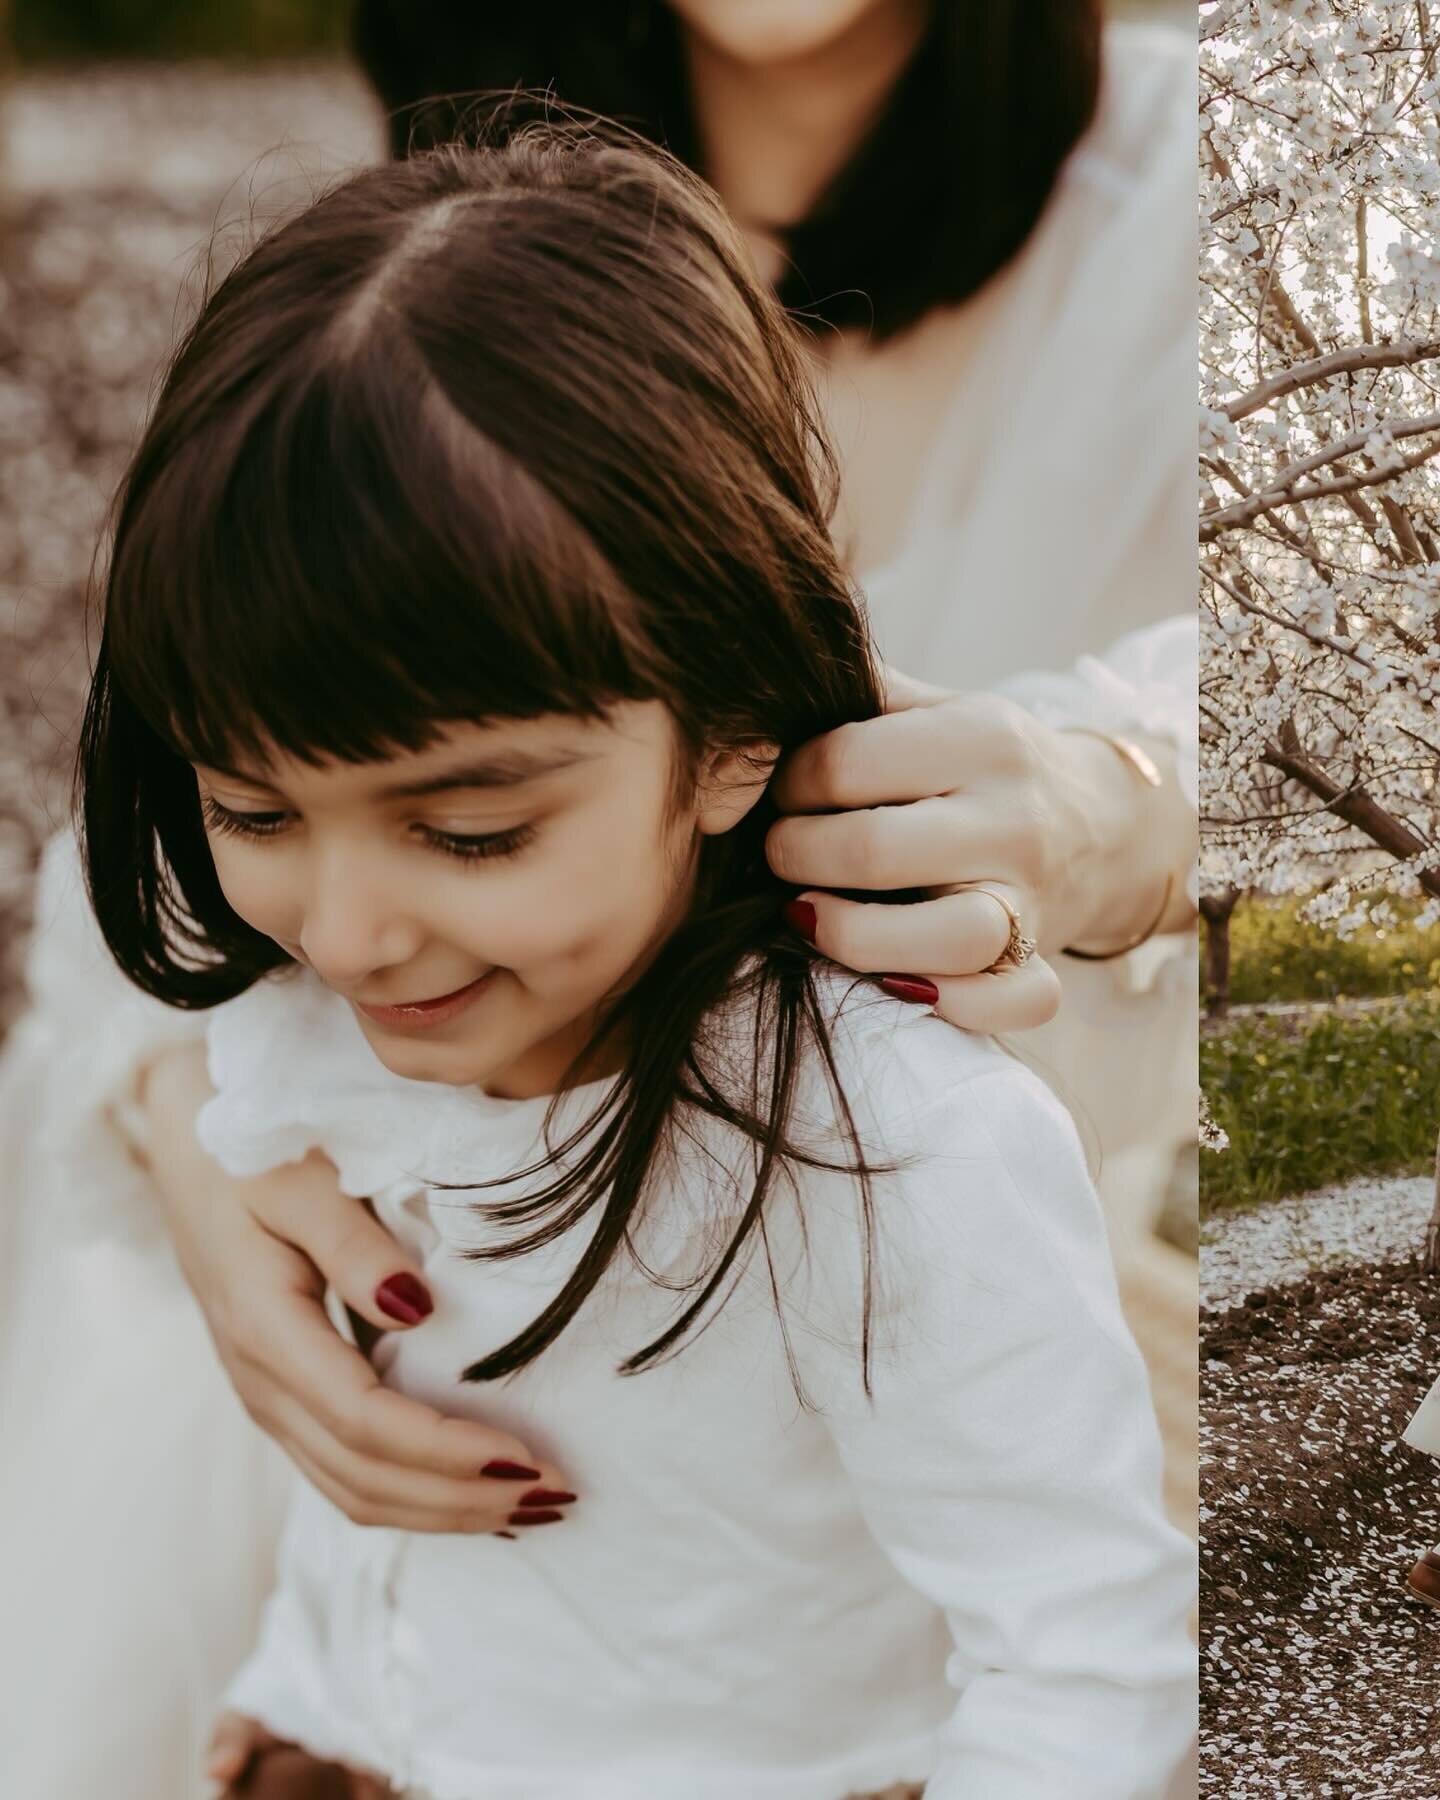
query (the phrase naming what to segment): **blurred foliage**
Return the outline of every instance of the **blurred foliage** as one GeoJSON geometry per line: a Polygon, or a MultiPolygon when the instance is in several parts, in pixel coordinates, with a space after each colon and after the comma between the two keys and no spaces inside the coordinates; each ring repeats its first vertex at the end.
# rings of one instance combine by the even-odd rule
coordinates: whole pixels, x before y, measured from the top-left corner
{"type": "Polygon", "coordinates": [[[293,56],[341,49],[346,41],[350,0],[8,0],[14,52],[22,62],[49,59],[212,56],[257,57],[293,56]]]}
{"type": "Polygon", "coordinates": [[[1440,995],[1419,995],[1400,1005],[1362,1013],[1327,1010],[1299,1024],[1271,1018],[1250,1018],[1201,1039],[1200,1078],[1215,1120],[1229,1135],[1230,1147],[1219,1153],[1201,1152],[1201,1197],[1203,1210],[1243,1206],[1364,1176],[1422,1173],[1432,1163],[1440,1114],[1440,995]]]}
{"type": "Polygon", "coordinates": [[[1396,996],[1440,987],[1440,930],[1416,930],[1411,923],[1422,902],[1387,895],[1399,922],[1380,933],[1363,928],[1350,938],[1340,938],[1334,930],[1301,922],[1297,916],[1304,899],[1242,898],[1231,917],[1231,1000],[1235,1004],[1396,996]]]}

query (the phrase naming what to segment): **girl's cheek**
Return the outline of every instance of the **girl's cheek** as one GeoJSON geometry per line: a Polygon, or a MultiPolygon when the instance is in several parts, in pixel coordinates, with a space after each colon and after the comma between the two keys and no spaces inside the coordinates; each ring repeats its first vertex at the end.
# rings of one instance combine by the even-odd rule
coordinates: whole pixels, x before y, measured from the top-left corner
{"type": "Polygon", "coordinates": [[[548,969],[556,973],[593,960],[624,919],[624,908],[613,908],[581,878],[527,885],[517,882],[511,894],[488,896],[483,906],[474,903],[454,916],[455,941],[465,946],[478,960],[541,976],[548,969]]]}
{"type": "Polygon", "coordinates": [[[638,846],[627,855],[623,851],[582,864],[559,858],[555,865],[522,880],[518,864],[515,879],[496,884],[482,899],[477,889],[486,882],[472,883],[453,917],[456,942],[464,944],[478,960],[512,969],[536,989],[559,986],[589,976],[604,986],[643,952],[666,923],[671,888],[663,858],[641,856],[638,846]]]}
{"type": "Polygon", "coordinates": [[[303,915],[288,892],[285,878],[273,855],[268,863],[261,859],[270,852],[268,846],[252,846],[211,838],[210,844],[217,877],[226,901],[234,912],[255,929],[280,941],[298,941],[303,915]]]}

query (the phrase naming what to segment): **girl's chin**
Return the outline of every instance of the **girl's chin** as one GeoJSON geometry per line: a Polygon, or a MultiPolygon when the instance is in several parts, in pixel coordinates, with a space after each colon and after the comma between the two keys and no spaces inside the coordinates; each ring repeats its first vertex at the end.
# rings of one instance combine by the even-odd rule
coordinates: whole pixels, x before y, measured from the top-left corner
{"type": "Polygon", "coordinates": [[[384,1039],[384,1034],[378,1031],[367,1031],[366,1036],[371,1049],[379,1062],[391,1073],[406,1080],[458,1087],[479,1085],[484,1079],[484,1075],[472,1073],[468,1064],[454,1053],[447,1055],[441,1054],[436,1046],[401,1045],[384,1039]]]}
{"type": "Polygon", "coordinates": [[[386,1033],[384,1029],[364,1021],[366,1041],[379,1062],[391,1073],[405,1080],[459,1088],[478,1088],[498,1099],[526,1099],[549,1091],[543,1080],[531,1079],[530,1059],[524,1052],[497,1054],[493,1041],[481,1045],[458,1038],[448,1043],[435,1037],[424,1041],[386,1033]]]}

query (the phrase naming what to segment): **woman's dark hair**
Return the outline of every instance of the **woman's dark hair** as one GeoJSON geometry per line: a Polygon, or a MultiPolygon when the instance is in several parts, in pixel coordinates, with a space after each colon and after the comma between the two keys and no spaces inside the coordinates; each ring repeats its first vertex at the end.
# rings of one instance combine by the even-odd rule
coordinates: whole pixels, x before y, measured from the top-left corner
{"type": "MultiPolygon", "coordinates": [[[[929,28],[872,128],[805,220],[785,237],[789,265],[779,291],[782,304],[838,327],[871,326],[877,341],[898,334],[933,308],[965,301],[1011,260],[1033,231],[1069,154],[1094,117],[1100,81],[1101,0],[932,0],[929,28]]],[[[452,5],[443,0],[357,0],[352,22],[355,52],[387,111],[392,152],[398,156],[463,132],[470,114],[463,96],[482,90],[553,88],[562,103],[622,120],[705,174],[691,102],[678,18],[661,0],[521,0],[521,4],[452,5]]]]}
{"type": "MultiPolygon", "coordinates": [[[[222,768],[279,756],[358,763],[428,746],[446,723],[603,713],[622,700],[664,700],[691,765],[708,749],[784,749],[881,708],[866,624],[826,533],[835,476],[785,315],[751,275],[743,245],[710,192],[675,160],[606,128],[520,124],[485,150],[444,149],[356,175],[264,238],[215,290],[177,353],[118,499],[99,646],[78,770],[86,871],[95,914],[115,959],[137,985],[178,1008],[213,1007],[290,960],[227,906],[207,844],[191,762],[222,768]]],[[[523,1366],[555,1340],[620,1250],[668,1132],[706,1114],[752,1139],[756,1178],[727,1245],[673,1325],[623,1366],[638,1370],[677,1344],[733,1276],[746,1241],[765,1238],[764,1200],[794,1160],[860,1175],[869,1246],[868,1174],[831,1058],[808,951],[781,923],[782,889],[765,862],[768,796],[730,833],[704,840],[692,913],[602,1025],[625,1062],[603,1112],[554,1151],[555,1177],[540,1195],[486,1204],[494,1218],[531,1229],[483,1252],[513,1256],[552,1240],[598,1206],[602,1216],[568,1285],[527,1329],[466,1373],[487,1380],[523,1366]],[[819,1162],[791,1141],[797,1079],[809,1048],[818,1046],[855,1161],[819,1162]],[[705,1020],[740,987],[754,1000],[754,1072],[737,1088],[730,1056],[706,1056],[705,1020]]]]}

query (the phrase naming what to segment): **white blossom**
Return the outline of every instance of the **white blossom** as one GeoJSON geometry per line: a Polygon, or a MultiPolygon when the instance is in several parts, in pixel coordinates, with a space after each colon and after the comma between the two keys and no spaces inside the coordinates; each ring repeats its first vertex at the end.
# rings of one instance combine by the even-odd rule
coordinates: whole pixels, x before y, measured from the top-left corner
{"type": "MultiPolygon", "coordinates": [[[[1205,890],[1323,891],[1305,914],[1343,933],[1389,928],[1370,903],[1376,887],[1440,896],[1440,140],[1440,9],[1389,0],[1246,0],[1201,10],[1201,428],[1202,819],[1205,890]]],[[[1440,923],[1440,903],[1422,914],[1426,930],[1440,923]]]]}
{"type": "Polygon", "coordinates": [[[1198,1140],[1200,1147],[1221,1152],[1229,1146],[1228,1134],[1213,1119],[1207,1099],[1202,1090],[1199,1096],[1198,1140]]]}

